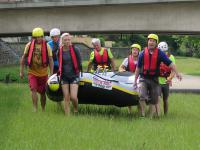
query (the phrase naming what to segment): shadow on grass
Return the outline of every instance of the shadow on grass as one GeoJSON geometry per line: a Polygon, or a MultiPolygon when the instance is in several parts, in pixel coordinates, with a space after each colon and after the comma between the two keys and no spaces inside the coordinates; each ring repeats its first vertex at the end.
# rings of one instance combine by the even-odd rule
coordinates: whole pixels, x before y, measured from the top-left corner
{"type": "MultiPolygon", "coordinates": [[[[79,115],[83,115],[83,116],[85,115],[93,117],[100,117],[116,119],[123,119],[130,120],[138,118],[138,113],[134,108],[131,113],[128,113],[128,108],[126,107],[122,107],[122,108],[114,106],[110,106],[94,105],[85,105],[81,104],[83,105],[79,105],[79,115]]],[[[132,108],[134,107],[136,106],[132,106],[132,108]]]]}

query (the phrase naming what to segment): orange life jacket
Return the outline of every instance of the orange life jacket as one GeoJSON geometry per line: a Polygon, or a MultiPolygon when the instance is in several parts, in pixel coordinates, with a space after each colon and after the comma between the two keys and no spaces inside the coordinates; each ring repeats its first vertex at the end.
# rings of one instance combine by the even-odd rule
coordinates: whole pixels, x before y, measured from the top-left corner
{"type": "Polygon", "coordinates": [[[127,71],[134,72],[135,72],[136,67],[136,63],[135,65],[133,57],[132,55],[129,55],[128,60],[128,64],[127,71]]]}
{"type": "MultiPolygon", "coordinates": [[[[77,58],[77,57],[74,50],[74,46],[71,45],[69,48],[71,56],[74,69],[75,73],[78,74],[79,74],[80,70],[79,69],[77,58]]],[[[62,74],[62,61],[63,51],[63,47],[60,47],[59,52],[59,71],[60,77],[62,74]]]]}
{"type": "Polygon", "coordinates": [[[145,48],[144,53],[144,59],[143,74],[146,75],[155,75],[156,73],[157,66],[158,56],[158,48],[155,48],[155,49],[151,57],[151,58],[150,60],[149,52],[148,48],[145,48]]]}
{"type": "Polygon", "coordinates": [[[110,70],[110,67],[111,69],[110,62],[108,55],[108,52],[106,48],[104,48],[103,55],[100,55],[98,51],[95,49],[94,52],[94,69],[97,69],[97,66],[100,65],[103,67],[104,66],[108,66],[110,70]]]}
{"type": "MultiPolygon", "coordinates": [[[[162,77],[166,77],[166,78],[170,76],[171,72],[171,68],[166,65],[162,62],[160,65],[160,76],[162,77]]],[[[170,55],[166,55],[169,57],[170,57],[170,55]]]]}
{"type": "MultiPolygon", "coordinates": [[[[48,59],[47,53],[48,55],[47,50],[47,44],[45,40],[43,40],[42,43],[42,53],[41,51],[42,59],[42,63],[45,68],[48,64],[48,60],[47,57],[48,59]]],[[[28,56],[28,64],[30,67],[31,63],[32,57],[35,46],[35,40],[34,38],[31,42],[29,49],[28,56]]]]}

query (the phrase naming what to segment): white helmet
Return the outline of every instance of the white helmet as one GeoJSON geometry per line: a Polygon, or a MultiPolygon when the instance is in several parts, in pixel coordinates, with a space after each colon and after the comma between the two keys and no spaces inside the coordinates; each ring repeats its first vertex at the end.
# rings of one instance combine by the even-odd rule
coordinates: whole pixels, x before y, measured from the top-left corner
{"type": "Polygon", "coordinates": [[[55,36],[59,36],[60,34],[60,29],[56,28],[52,28],[54,29],[51,29],[50,33],[50,37],[55,36]]]}
{"type": "Polygon", "coordinates": [[[94,44],[98,43],[99,45],[100,43],[100,39],[96,38],[93,38],[91,43],[94,44]]]}
{"type": "Polygon", "coordinates": [[[52,74],[54,75],[50,76],[47,82],[46,87],[46,94],[50,100],[57,102],[62,101],[63,99],[63,94],[62,89],[59,83],[60,79],[58,75],[56,74],[52,74]]]}
{"type": "Polygon", "coordinates": [[[163,51],[166,52],[164,51],[168,51],[168,44],[165,42],[161,42],[158,44],[158,48],[163,51]]]}

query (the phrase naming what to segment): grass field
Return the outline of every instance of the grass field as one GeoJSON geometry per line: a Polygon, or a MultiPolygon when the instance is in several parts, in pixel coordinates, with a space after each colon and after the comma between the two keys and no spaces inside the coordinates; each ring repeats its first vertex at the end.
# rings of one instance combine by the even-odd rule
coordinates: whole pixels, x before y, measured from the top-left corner
{"type": "MultiPolygon", "coordinates": [[[[161,116],[161,118],[153,119],[146,118],[142,119],[138,117],[136,108],[134,108],[132,114],[128,114],[127,108],[120,108],[112,106],[83,105],[79,105],[79,114],[75,116],[72,113],[70,117],[65,117],[63,110],[59,109],[56,104],[49,100],[47,102],[46,111],[42,114],[41,109],[36,113],[32,113],[32,104],[28,84],[18,84],[27,82],[27,78],[24,80],[19,80],[19,66],[0,66],[0,80],[4,80],[6,75],[10,73],[11,80],[16,78],[17,82],[13,84],[8,84],[0,83],[0,150],[76,150],[119,150],[123,149],[150,150],[154,149],[163,150],[195,150],[200,149],[200,132],[200,108],[199,110],[200,103],[200,95],[188,94],[172,94],[170,97],[170,107],[168,116],[161,116]]],[[[200,75],[200,68],[199,70],[200,59],[183,57],[176,57],[176,63],[179,71],[186,74],[196,75],[200,75]]],[[[124,60],[119,58],[116,62],[117,66],[124,60]]],[[[83,62],[84,70],[86,70],[87,62],[83,62]]]]}
{"type": "Polygon", "coordinates": [[[73,150],[118,150],[125,149],[150,150],[154,149],[163,150],[195,150],[200,149],[200,132],[200,108],[199,110],[200,103],[200,95],[184,94],[172,94],[170,98],[170,108],[168,116],[163,116],[159,119],[139,118],[136,114],[136,108],[134,108],[133,112],[130,116],[127,112],[127,108],[120,108],[112,106],[103,106],[79,105],[80,114],[74,117],[73,113],[70,117],[65,117],[62,110],[58,109],[56,104],[48,100],[47,103],[46,112],[42,113],[40,109],[37,113],[33,113],[31,99],[27,84],[7,84],[0,83],[0,91],[1,95],[0,100],[0,150],[64,150],[68,149],[73,150]]]}
{"type": "MultiPolygon", "coordinates": [[[[199,65],[200,63],[200,59],[196,58],[186,57],[176,57],[176,60],[177,68],[181,73],[186,74],[200,76],[200,69],[199,65]]],[[[20,80],[19,77],[19,65],[6,65],[4,66],[0,66],[1,71],[0,74],[0,81],[4,80],[6,75],[9,74],[10,74],[10,78],[14,80],[17,80],[17,82],[23,83],[27,82],[27,77],[26,75],[24,80],[20,80]]],[[[115,60],[117,68],[118,70],[119,65],[122,63],[123,59],[117,59],[115,60]]],[[[87,61],[83,61],[83,70],[86,71],[87,66],[88,62],[87,61]]],[[[26,68],[25,71],[27,70],[26,68]]]]}

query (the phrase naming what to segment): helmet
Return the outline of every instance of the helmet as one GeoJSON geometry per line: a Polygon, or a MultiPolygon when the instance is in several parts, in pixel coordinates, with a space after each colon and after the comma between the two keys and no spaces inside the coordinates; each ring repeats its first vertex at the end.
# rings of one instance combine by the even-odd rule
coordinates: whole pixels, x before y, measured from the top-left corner
{"type": "Polygon", "coordinates": [[[60,30],[58,28],[54,28],[52,29],[51,29],[50,33],[50,37],[55,36],[59,36],[60,34],[60,30]]]}
{"type": "Polygon", "coordinates": [[[138,44],[133,44],[132,43],[131,48],[138,48],[140,52],[141,50],[141,46],[138,44]]]}
{"type": "Polygon", "coordinates": [[[158,48],[163,51],[166,52],[164,51],[168,51],[168,44],[165,42],[161,42],[158,44],[158,48]]]}
{"type": "Polygon", "coordinates": [[[44,36],[44,32],[42,28],[36,27],[38,28],[34,28],[32,32],[32,37],[40,37],[44,36]]]}
{"type": "Polygon", "coordinates": [[[149,34],[148,37],[148,39],[153,39],[157,41],[158,44],[159,40],[158,35],[154,34],[149,34]]]}
{"type": "Polygon", "coordinates": [[[100,39],[96,38],[93,38],[91,43],[93,44],[97,43],[100,44],[100,42],[101,44],[100,39]]]}
{"type": "Polygon", "coordinates": [[[54,75],[50,76],[47,82],[46,89],[46,93],[48,97],[50,100],[58,102],[63,100],[63,96],[62,89],[59,83],[59,76],[56,74],[52,74],[54,75]]]}

